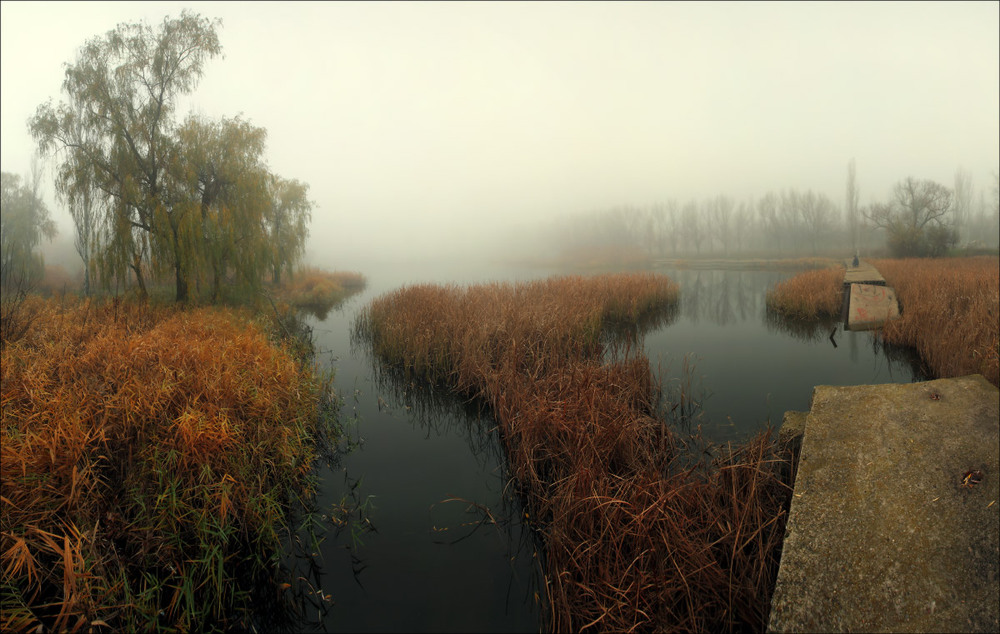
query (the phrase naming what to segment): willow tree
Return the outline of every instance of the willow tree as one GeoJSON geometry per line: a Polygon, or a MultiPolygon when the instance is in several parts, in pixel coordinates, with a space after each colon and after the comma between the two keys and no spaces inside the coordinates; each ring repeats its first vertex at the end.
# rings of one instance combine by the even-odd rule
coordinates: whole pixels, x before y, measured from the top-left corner
{"type": "Polygon", "coordinates": [[[308,236],[308,224],[311,218],[312,202],[308,200],[308,185],[294,179],[288,180],[274,176],[271,181],[272,203],[265,224],[268,240],[271,246],[272,283],[280,284],[282,272],[290,269],[304,253],[305,243],[308,236]]]}
{"type": "Polygon", "coordinates": [[[0,293],[24,292],[44,274],[44,261],[41,254],[35,250],[43,238],[51,240],[56,234],[56,227],[40,194],[40,172],[34,163],[29,178],[23,183],[18,175],[2,171],[0,178],[0,293]]]}
{"type": "Polygon", "coordinates": [[[214,120],[191,115],[178,130],[176,142],[177,158],[171,173],[177,188],[177,199],[174,204],[186,210],[174,216],[186,220],[177,230],[185,239],[186,255],[185,264],[198,279],[210,281],[212,299],[218,298],[222,279],[230,271],[235,272],[238,282],[256,289],[271,262],[266,225],[272,206],[271,177],[263,160],[267,131],[239,118],[214,120]]]}
{"type": "Polygon", "coordinates": [[[164,183],[172,155],[173,116],[177,97],[191,92],[202,75],[205,63],[222,52],[215,28],[221,23],[185,11],[176,19],[166,18],[156,30],[143,23],[121,24],[101,37],[92,38],[82,47],[74,64],[67,65],[63,86],[68,102],[53,106],[51,102],[40,105],[28,125],[42,152],[59,149],[65,153],[64,161],[87,166],[87,170],[59,169],[59,190],[66,193],[86,186],[99,193],[103,222],[110,235],[99,263],[103,279],[124,279],[130,269],[135,276],[141,295],[147,295],[144,270],[151,263],[170,261],[175,269],[178,301],[188,297],[183,260],[182,236],[172,228],[184,226],[187,206],[171,206],[165,198],[164,183]],[[86,172],[87,181],[77,177],[86,172]]]}

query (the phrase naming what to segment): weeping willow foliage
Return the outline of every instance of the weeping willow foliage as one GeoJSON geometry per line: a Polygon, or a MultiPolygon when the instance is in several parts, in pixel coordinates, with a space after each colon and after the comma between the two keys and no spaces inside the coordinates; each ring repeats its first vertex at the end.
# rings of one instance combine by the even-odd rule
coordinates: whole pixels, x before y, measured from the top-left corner
{"type": "Polygon", "coordinates": [[[57,172],[57,192],[74,212],[79,236],[84,224],[88,233],[85,259],[107,288],[134,280],[141,296],[147,295],[147,280],[174,280],[177,301],[187,301],[193,294],[216,300],[222,287],[255,290],[268,273],[276,280],[302,256],[312,207],[307,184],[270,174],[264,160],[266,131],[239,118],[212,120],[190,115],[180,126],[175,121],[176,96],[193,92],[207,61],[221,53],[216,28],[220,23],[186,11],[177,19],[166,18],[157,30],[143,23],[122,25],[85,43],[73,65],[68,65],[63,88],[69,103],[41,105],[28,125],[42,152],[59,151],[63,158],[57,172]]]}
{"type": "Polygon", "coordinates": [[[178,232],[186,274],[206,293],[214,299],[218,297],[223,281],[254,289],[258,286],[268,257],[264,219],[271,206],[270,193],[267,186],[269,175],[264,162],[266,131],[238,118],[214,121],[191,115],[177,132],[179,152],[172,166],[173,183],[177,190],[176,207],[183,210],[183,219],[178,232]]]}

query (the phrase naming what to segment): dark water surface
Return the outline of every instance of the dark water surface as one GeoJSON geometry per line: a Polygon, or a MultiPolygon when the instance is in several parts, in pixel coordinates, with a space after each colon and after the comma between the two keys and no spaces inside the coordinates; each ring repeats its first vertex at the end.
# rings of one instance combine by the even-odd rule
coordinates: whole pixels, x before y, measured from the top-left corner
{"type": "MultiPolygon", "coordinates": [[[[530,532],[522,523],[523,512],[513,492],[505,490],[506,476],[493,421],[454,398],[379,378],[372,361],[362,349],[352,350],[350,332],[356,312],[376,296],[403,285],[419,282],[464,284],[492,280],[524,280],[546,276],[546,272],[403,265],[365,272],[370,286],[322,321],[312,320],[316,341],[336,370],[335,385],[344,399],[342,418],[350,421],[350,437],[355,446],[331,467],[320,467],[319,511],[329,517],[340,502],[368,505],[343,527],[328,534],[318,551],[320,567],[301,571],[310,586],[327,599],[307,605],[306,617],[317,631],[539,631],[544,599],[540,570],[530,532]]],[[[694,388],[704,398],[700,422],[704,434],[715,441],[737,440],[771,423],[779,426],[784,410],[807,410],[813,386],[913,381],[922,379],[907,353],[881,350],[868,333],[849,333],[838,327],[832,344],[829,335],[834,326],[812,329],[768,319],[764,303],[765,289],[791,272],[696,270],[661,270],[682,285],[678,314],[669,324],[646,335],[644,346],[654,368],[659,367],[668,379],[679,383],[686,356],[694,388]]]]}

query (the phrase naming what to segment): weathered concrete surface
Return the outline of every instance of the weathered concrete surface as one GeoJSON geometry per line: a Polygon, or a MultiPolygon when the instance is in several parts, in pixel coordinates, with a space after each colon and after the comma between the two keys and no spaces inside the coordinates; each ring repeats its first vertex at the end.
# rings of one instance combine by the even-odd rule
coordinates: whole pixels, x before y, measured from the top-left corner
{"type": "Polygon", "coordinates": [[[864,261],[860,261],[858,267],[852,266],[852,260],[846,260],[845,265],[846,270],[843,283],[845,287],[849,285],[858,283],[878,285],[885,285],[885,281],[883,277],[874,266],[864,261]]]}
{"type": "Polygon", "coordinates": [[[980,375],[911,384],[815,388],[805,428],[781,562],[771,608],[769,631],[823,632],[846,631],[1000,631],[1000,502],[996,502],[1000,485],[1000,392],[980,375]],[[971,468],[982,472],[982,482],[970,488],[961,486],[962,475],[971,468]]]}
{"type": "Polygon", "coordinates": [[[893,289],[888,286],[856,283],[850,285],[850,292],[847,325],[848,330],[864,330],[874,328],[891,319],[898,317],[900,313],[898,302],[893,289]]]}
{"type": "Polygon", "coordinates": [[[803,436],[806,422],[809,412],[788,411],[784,413],[782,425],[779,429],[778,438],[779,443],[783,446],[789,446],[797,451],[801,446],[801,440],[803,436]]]}

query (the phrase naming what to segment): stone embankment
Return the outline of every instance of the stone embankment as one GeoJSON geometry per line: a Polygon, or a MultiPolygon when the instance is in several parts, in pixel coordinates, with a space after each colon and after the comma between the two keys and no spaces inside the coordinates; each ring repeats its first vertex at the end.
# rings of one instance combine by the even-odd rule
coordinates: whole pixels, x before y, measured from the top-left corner
{"type": "Polygon", "coordinates": [[[844,387],[816,386],[809,413],[789,412],[781,435],[790,442],[800,441],[799,460],[776,588],[772,600],[768,631],[821,632],[850,631],[941,632],[1000,631],[1000,391],[979,375],[917,383],[844,387]]]}

